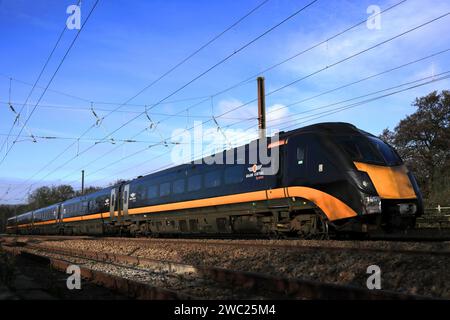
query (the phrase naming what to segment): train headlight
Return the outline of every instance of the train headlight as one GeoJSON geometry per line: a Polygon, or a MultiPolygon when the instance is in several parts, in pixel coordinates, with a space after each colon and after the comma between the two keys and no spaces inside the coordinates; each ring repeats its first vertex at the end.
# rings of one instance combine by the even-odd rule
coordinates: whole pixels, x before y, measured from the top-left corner
{"type": "Polygon", "coordinates": [[[415,215],[417,211],[417,207],[416,204],[412,203],[404,203],[396,205],[398,206],[398,210],[401,216],[402,215],[415,215]]]}
{"type": "Polygon", "coordinates": [[[382,209],[381,208],[381,198],[377,196],[364,196],[363,201],[365,212],[363,213],[368,214],[370,214],[381,213],[382,209]]]}
{"type": "Polygon", "coordinates": [[[357,186],[360,190],[367,194],[372,195],[376,195],[377,193],[373,184],[369,176],[366,172],[362,171],[349,171],[349,172],[357,186]]]}

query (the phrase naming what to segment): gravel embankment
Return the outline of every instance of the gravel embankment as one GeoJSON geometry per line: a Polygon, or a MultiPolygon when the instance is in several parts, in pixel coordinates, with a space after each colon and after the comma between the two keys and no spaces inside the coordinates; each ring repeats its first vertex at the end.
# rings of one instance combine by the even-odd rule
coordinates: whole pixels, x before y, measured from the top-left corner
{"type": "Polygon", "coordinates": [[[366,271],[368,266],[377,264],[381,269],[382,289],[450,299],[450,256],[423,254],[401,254],[393,252],[356,252],[345,249],[351,247],[359,247],[388,248],[402,250],[414,250],[435,251],[450,250],[449,242],[437,243],[359,242],[355,241],[307,241],[241,240],[201,240],[121,239],[97,239],[87,240],[42,241],[41,244],[67,248],[117,253],[175,262],[265,273],[277,276],[300,278],[332,283],[349,284],[365,288],[368,275],[366,271]],[[275,244],[286,244],[314,246],[314,250],[256,247],[241,245],[243,243],[275,244]],[[329,251],[319,249],[324,245],[342,248],[342,250],[329,251]]]}
{"type": "Polygon", "coordinates": [[[145,269],[145,265],[135,266],[129,266],[121,264],[107,263],[102,263],[88,259],[74,257],[53,253],[49,253],[33,249],[27,249],[27,251],[32,253],[66,261],[94,270],[99,271],[135,281],[145,283],[155,287],[163,288],[185,294],[194,298],[205,299],[252,299],[261,300],[267,298],[263,295],[243,291],[239,292],[230,287],[224,286],[214,281],[203,278],[199,278],[195,273],[175,274],[160,270],[155,270],[145,269]]]}

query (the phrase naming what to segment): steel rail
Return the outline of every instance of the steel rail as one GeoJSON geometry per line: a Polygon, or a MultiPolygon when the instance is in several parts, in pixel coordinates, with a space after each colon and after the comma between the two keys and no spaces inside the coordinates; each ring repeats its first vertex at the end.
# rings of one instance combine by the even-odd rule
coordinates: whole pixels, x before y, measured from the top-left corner
{"type": "MultiPolygon", "coordinates": [[[[407,249],[398,247],[399,244],[389,241],[389,243],[384,242],[382,247],[374,247],[375,240],[392,240],[401,239],[402,234],[392,235],[374,235],[372,240],[363,241],[354,241],[350,243],[341,242],[335,239],[335,244],[330,245],[324,240],[311,240],[315,242],[310,244],[298,243],[294,242],[303,242],[308,240],[274,240],[280,243],[269,243],[263,242],[259,243],[251,242],[256,240],[244,240],[240,239],[236,240],[207,238],[203,239],[179,238],[140,238],[118,237],[67,236],[37,235],[26,236],[4,235],[0,238],[9,241],[14,241],[18,238],[30,239],[27,241],[48,241],[71,240],[92,240],[121,241],[143,243],[148,245],[155,244],[159,245],[176,244],[188,244],[202,246],[220,246],[256,248],[264,248],[284,250],[309,251],[320,250],[334,252],[341,252],[345,251],[350,252],[375,253],[392,254],[419,255],[450,256],[450,244],[445,248],[439,250],[419,249],[407,249]]],[[[418,236],[412,236],[404,235],[403,240],[411,240],[418,236]]],[[[437,238],[426,238],[428,240],[437,238]]],[[[440,230],[433,230],[434,233],[440,230]]],[[[400,242],[401,247],[404,242],[400,242]]]]}

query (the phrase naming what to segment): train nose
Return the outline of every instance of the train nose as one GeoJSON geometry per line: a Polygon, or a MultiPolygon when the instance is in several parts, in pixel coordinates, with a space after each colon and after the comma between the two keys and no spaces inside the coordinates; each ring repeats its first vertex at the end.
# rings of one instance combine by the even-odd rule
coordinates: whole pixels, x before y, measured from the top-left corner
{"type": "Polygon", "coordinates": [[[404,165],[394,166],[395,167],[376,165],[358,162],[354,162],[355,165],[358,170],[366,172],[372,181],[379,196],[383,199],[416,199],[417,196],[410,179],[407,168],[404,165]]]}

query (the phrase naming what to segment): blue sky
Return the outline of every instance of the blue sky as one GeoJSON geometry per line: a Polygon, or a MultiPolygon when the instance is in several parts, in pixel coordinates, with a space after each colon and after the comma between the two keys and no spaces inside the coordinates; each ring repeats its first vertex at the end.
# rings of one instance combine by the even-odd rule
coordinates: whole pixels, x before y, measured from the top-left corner
{"type": "MultiPolygon", "coordinates": [[[[121,161],[115,162],[171,135],[175,129],[192,127],[195,121],[210,121],[202,127],[217,130],[210,116],[217,116],[256,97],[256,80],[217,96],[175,117],[165,118],[191,106],[202,99],[186,99],[211,96],[309,47],[326,39],[368,17],[367,8],[375,4],[383,10],[401,1],[319,1],[188,86],[149,112],[152,120],[159,123],[157,129],[142,131],[151,124],[144,114],[112,135],[117,140],[134,138],[137,143],[100,143],[91,148],[94,143],[143,111],[144,107],[160,100],[202,72],[311,1],[269,0],[266,4],[169,75],[134,99],[108,118],[83,137],[91,140],[77,143],[44,170],[40,170],[74,141],[65,139],[41,140],[34,144],[28,137],[20,138],[0,167],[0,203],[16,203],[26,196],[28,189],[47,184],[71,183],[78,190],[80,169],[86,169],[86,185],[104,185],[119,178],[131,178],[171,164],[170,149],[160,144],[121,161]],[[87,166],[108,151],[112,153],[87,166]],[[80,156],[75,155],[86,148],[91,149],[80,156]]],[[[165,72],[259,4],[263,0],[227,1],[139,1],[101,0],[96,8],[33,115],[22,135],[49,136],[75,138],[96,122],[90,109],[92,100],[95,112],[101,117],[130,98],[165,72]]],[[[450,15],[424,27],[319,73],[267,97],[270,129],[283,129],[283,121],[316,114],[319,110],[296,116],[298,113],[449,71],[450,51],[346,88],[289,107],[285,106],[360,79],[450,48],[450,15]]],[[[0,134],[7,134],[16,116],[8,107],[10,83],[9,77],[13,77],[10,101],[18,111],[32,88],[25,83],[34,83],[67,19],[66,8],[77,1],[56,0],[48,1],[0,0],[0,38],[2,42],[0,53],[0,134]]],[[[266,78],[266,93],[450,11],[450,3],[444,0],[429,2],[418,0],[408,0],[380,15],[381,29],[370,29],[364,24],[262,75],[266,78]]],[[[289,122],[300,126],[321,121],[346,121],[377,135],[387,126],[392,129],[403,117],[415,111],[411,104],[415,98],[435,90],[449,89],[449,79],[410,90],[320,118],[311,117],[289,122]]],[[[237,120],[256,117],[256,103],[251,103],[216,120],[221,127],[238,130],[257,126],[254,119],[232,126],[237,120]]],[[[67,30],[38,86],[44,87],[76,34],[77,30],[67,30]]],[[[20,117],[25,119],[43,91],[37,87],[20,117]]],[[[81,18],[83,23],[95,0],[84,0],[81,6],[81,18]]],[[[18,133],[21,127],[15,125],[9,144],[18,133]]],[[[2,145],[6,136],[0,135],[2,145]]]]}

